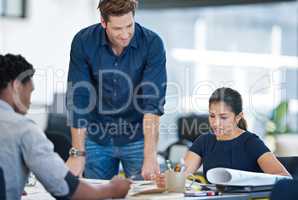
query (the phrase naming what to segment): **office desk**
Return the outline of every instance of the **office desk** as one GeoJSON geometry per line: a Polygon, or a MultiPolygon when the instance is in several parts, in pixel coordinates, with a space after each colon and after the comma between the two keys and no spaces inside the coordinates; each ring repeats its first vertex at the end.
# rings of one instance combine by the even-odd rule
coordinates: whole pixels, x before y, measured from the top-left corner
{"type": "MultiPolygon", "coordinates": [[[[270,192],[257,192],[253,193],[224,194],[220,196],[200,197],[183,197],[183,194],[177,194],[173,193],[167,194],[161,194],[143,195],[132,197],[127,197],[127,199],[134,200],[138,200],[143,199],[152,200],[172,199],[191,200],[243,200],[249,200],[257,198],[268,198],[270,194],[270,192]]],[[[37,184],[33,187],[26,187],[25,190],[28,194],[27,195],[22,197],[22,200],[55,200],[43,187],[38,181],[37,184]]]]}
{"type": "Polygon", "coordinates": [[[25,190],[27,193],[27,195],[23,196],[22,196],[21,200],[55,200],[55,198],[54,198],[47,192],[46,191],[42,185],[38,182],[37,182],[35,186],[29,186],[25,188],[25,190]]]}
{"type": "Polygon", "coordinates": [[[146,195],[142,195],[134,197],[127,197],[127,199],[132,200],[139,200],[143,199],[150,200],[160,200],[167,199],[194,200],[240,200],[244,200],[263,199],[269,199],[270,193],[271,192],[255,192],[253,193],[247,193],[229,194],[225,194],[216,196],[202,197],[184,197],[184,195],[182,194],[173,194],[175,193],[168,194],[164,194],[146,195]]]}

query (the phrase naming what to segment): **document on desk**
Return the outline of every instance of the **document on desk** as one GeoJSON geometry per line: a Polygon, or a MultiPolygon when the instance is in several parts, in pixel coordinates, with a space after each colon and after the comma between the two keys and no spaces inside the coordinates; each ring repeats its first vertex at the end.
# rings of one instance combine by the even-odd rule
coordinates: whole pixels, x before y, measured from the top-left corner
{"type": "MultiPolygon", "coordinates": [[[[88,183],[93,184],[106,184],[110,182],[110,180],[96,179],[80,178],[80,180],[81,180],[88,183]]],[[[133,180],[132,183],[133,181],[133,185],[138,186],[142,186],[155,184],[155,182],[154,181],[138,180],[133,180]]]]}
{"type": "Polygon", "coordinates": [[[96,179],[90,179],[84,178],[80,178],[80,180],[86,182],[90,184],[106,184],[110,182],[110,180],[96,179]]]}
{"type": "Polygon", "coordinates": [[[207,178],[209,182],[215,184],[219,185],[234,186],[257,186],[274,185],[278,180],[285,179],[290,179],[292,178],[286,176],[274,175],[262,173],[251,172],[245,171],[226,168],[215,168],[208,171],[207,172],[207,178]]]}
{"type": "MultiPolygon", "coordinates": [[[[135,196],[139,195],[148,194],[161,193],[165,191],[165,189],[159,188],[156,185],[154,181],[137,180],[133,180],[133,183],[129,192],[129,196],[135,196]]],[[[94,179],[90,179],[83,178],[79,179],[90,184],[106,184],[110,182],[110,180],[94,179]]]]}

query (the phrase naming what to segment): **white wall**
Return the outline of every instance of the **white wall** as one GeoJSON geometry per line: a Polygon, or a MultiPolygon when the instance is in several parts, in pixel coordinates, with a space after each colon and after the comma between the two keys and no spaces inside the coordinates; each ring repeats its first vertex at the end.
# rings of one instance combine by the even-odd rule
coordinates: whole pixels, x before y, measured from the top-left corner
{"type": "Polygon", "coordinates": [[[24,19],[6,18],[0,18],[0,54],[10,53],[21,54],[38,69],[35,79],[36,89],[37,91],[33,93],[33,102],[49,104],[52,100],[52,95],[53,91],[59,91],[64,90],[63,86],[66,81],[68,67],[70,47],[72,39],[76,32],[85,27],[97,22],[99,18],[99,14],[97,10],[97,0],[30,0],[28,3],[28,17],[24,19]]]}

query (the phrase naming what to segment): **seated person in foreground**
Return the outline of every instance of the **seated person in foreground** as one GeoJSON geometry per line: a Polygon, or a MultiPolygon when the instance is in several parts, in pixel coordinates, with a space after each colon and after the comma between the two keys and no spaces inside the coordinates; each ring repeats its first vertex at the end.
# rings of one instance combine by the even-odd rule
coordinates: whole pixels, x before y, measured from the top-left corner
{"type": "Polygon", "coordinates": [[[6,188],[6,197],[10,200],[20,200],[30,171],[32,171],[48,192],[57,197],[63,197],[73,199],[86,199],[90,200],[95,199],[118,198],[125,197],[130,187],[130,181],[116,177],[110,183],[101,185],[91,185],[81,181],[70,172],[68,168],[58,154],[54,153],[52,144],[34,122],[24,116],[29,108],[30,104],[31,94],[33,87],[32,77],[34,73],[33,67],[21,56],[17,56],[9,54],[4,56],[0,55],[0,143],[1,147],[0,156],[0,166],[4,172],[6,188]]]}
{"type": "Polygon", "coordinates": [[[279,180],[275,185],[270,195],[270,200],[297,200],[298,194],[298,189],[297,191],[298,185],[298,180],[279,180]]]}
{"type": "MultiPolygon", "coordinates": [[[[188,175],[197,171],[199,167],[203,164],[203,172],[205,177],[208,170],[218,167],[230,168],[240,170],[255,172],[262,172],[270,174],[289,176],[290,175],[283,165],[279,162],[273,153],[271,152],[257,135],[248,131],[246,122],[243,117],[242,106],[242,99],[240,94],[236,91],[230,88],[218,88],[211,96],[209,100],[209,121],[212,131],[209,133],[199,136],[194,142],[187,153],[184,159],[186,167],[185,175],[188,175]]],[[[157,184],[162,187],[164,186],[164,175],[162,174],[157,177],[157,184]]]]}

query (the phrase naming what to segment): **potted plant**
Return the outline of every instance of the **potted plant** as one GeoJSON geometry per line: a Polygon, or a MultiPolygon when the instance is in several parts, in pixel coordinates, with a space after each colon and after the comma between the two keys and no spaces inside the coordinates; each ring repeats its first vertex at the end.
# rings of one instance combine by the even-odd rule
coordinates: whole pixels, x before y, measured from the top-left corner
{"type": "Polygon", "coordinates": [[[271,116],[266,124],[267,139],[270,138],[275,144],[274,143],[275,149],[275,153],[279,156],[288,156],[291,154],[298,154],[298,150],[297,146],[298,136],[297,134],[292,134],[294,131],[291,129],[287,118],[289,117],[289,102],[287,99],[286,101],[282,101],[276,108],[274,108],[271,116]]]}

